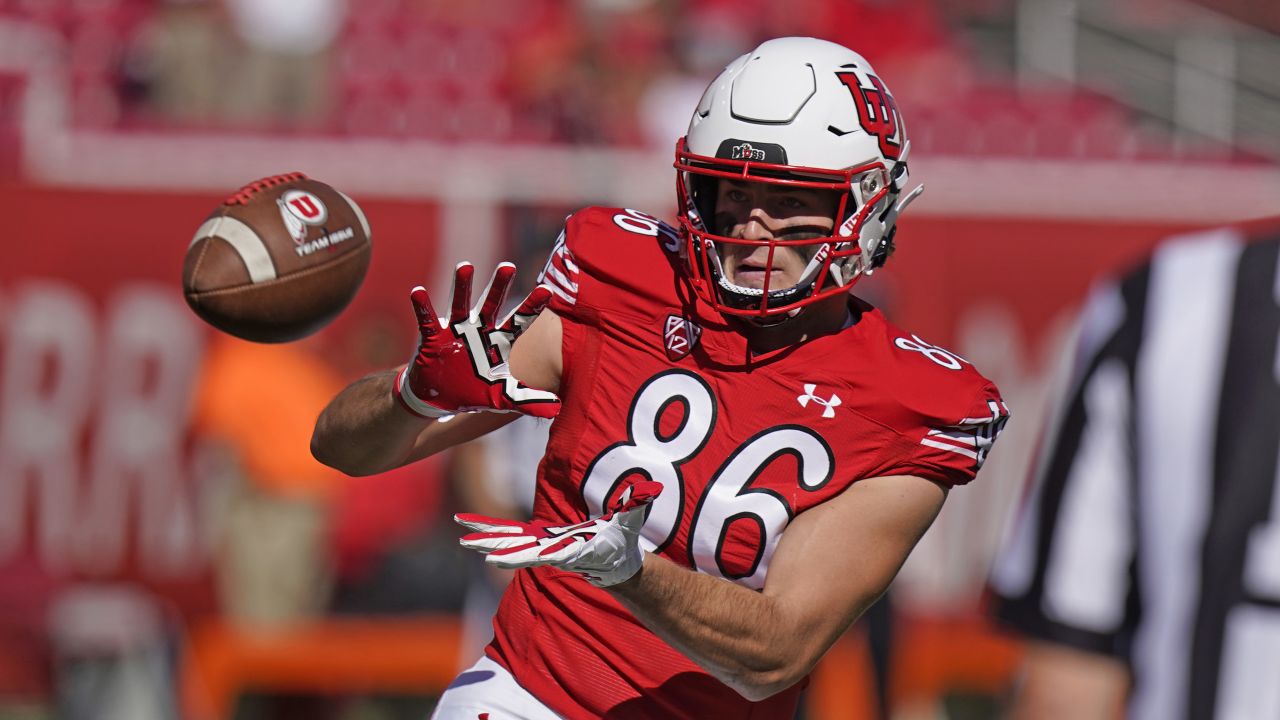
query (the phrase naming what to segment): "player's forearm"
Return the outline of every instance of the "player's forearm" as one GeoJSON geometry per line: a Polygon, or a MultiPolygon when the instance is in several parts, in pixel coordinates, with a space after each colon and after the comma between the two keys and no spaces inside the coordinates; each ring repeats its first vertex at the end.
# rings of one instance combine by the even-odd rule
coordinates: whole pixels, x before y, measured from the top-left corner
{"type": "Polygon", "coordinates": [[[370,375],[351,384],[335,397],[318,417],[311,441],[312,454],[321,462],[351,475],[362,476],[385,471],[405,463],[420,434],[432,421],[421,419],[409,413],[395,402],[391,389],[396,377],[396,371],[389,370],[370,375]]]}
{"type": "Polygon", "coordinates": [[[647,627],[721,681],[752,701],[761,700],[789,687],[806,675],[834,639],[804,627],[778,600],[742,586],[683,568],[659,556],[647,555],[642,571],[630,580],[609,589],[647,627]]]}

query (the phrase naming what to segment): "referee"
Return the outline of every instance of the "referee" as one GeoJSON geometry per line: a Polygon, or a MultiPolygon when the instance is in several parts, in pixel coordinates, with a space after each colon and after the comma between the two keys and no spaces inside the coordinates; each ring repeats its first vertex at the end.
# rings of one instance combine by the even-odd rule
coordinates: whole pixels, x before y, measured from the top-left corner
{"type": "Polygon", "coordinates": [[[1030,640],[1013,718],[1099,718],[1126,716],[1140,720],[1280,720],[1280,330],[1280,219],[1248,228],[1224,228],[1176,238],[1161,246],[1147,263],[1115,283],[1098,287],[1085,307],[1070,387],[1041,451],[1030,492],[998,558],[991,579],[997,615],[1030,640]]]}

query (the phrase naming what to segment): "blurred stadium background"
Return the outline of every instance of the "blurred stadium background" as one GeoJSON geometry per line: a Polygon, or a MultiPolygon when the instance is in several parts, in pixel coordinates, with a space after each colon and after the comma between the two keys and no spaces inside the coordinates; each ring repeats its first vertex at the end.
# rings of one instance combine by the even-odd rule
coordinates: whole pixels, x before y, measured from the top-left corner
{"type": "Polygon", "coordinates": [[[499,472],[461,453],[380,477],[350,481],[314,464],[306,447],[314,414],[346,380],[405,359],[414,340],[405,290],[424,280],[441,293],[454,261],[514,259],[531,275],[567,211],[588,204],[618,204],[670,217],[674,209],[672,149],[704,84],[729,60],[770,35],[810,35],[842,42],[866,55],[894,91],[913,142],[912,173],[928,190],[904,220],[894,261],[863,288],[898,321],[974,360],[1004,391],[1017,416],[977,484],[956,492],[891,592],[891,614],[851,632],[815,673],[804,713],[814,719],[997,717],[1018,660],[1020,645],[981,617],[981,589],[992,551],[1028,469],[1076,307],[1091,279],[1126,266],[1174,231],[1280,212],[1280,4],[1247,0],[503,0],[0,0],[0,666],[0,718],[421,718],[475,644],[462,622],[475,565],[457,551],[449,513],[476,507],[477,473],[499,472]],[[224,196],[250,179],[299,169],[354,196],[371,220],[375,250],[370,275],[351,309],[315,338],[283,347],[252,346],[215,335],[187,311],[178,288],[181,257],[197,225],[224,196]]]}

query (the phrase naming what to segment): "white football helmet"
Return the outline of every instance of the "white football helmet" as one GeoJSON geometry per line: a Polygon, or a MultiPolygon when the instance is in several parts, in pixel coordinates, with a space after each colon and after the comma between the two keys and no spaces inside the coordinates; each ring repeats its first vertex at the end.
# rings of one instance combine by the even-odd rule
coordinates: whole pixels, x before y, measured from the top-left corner
{"type": "Polygon", "coordinates": [[[800,307],[845,291],[860,277],[881,266],[891,251],[897,216],[923,188],[902,196],[908,177],[906,161],[910,147],[900,113],[889,90],[862,56],[838,44],[812,38],[789,37],[770,40],[732,62],[707,88],[693,116],[686,136],[677,143],[679,219],[686,235],[688,268],[699,294],[725,314],[760,318],[793,314],[800,307]],[[715,216],[716,180],[723,178],[797,187],[838,190],[841,194],[832,235],[805,241],[785,240],[785,245],[813,253],[799,283],[789,288],[771,288],[767,270],[763,288],[745,288],[729,282],[722,271],[718,246],[725,244],[780,246],[784,241],[739,239],[718,235],[712,221],[715,216]]]}

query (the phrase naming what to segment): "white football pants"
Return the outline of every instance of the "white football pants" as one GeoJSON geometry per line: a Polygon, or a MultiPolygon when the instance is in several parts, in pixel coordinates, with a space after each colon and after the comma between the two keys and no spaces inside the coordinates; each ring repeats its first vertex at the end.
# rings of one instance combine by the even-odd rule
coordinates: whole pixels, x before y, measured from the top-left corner
{"type": "Polygon", "coordinates": [[[505,668],[486,656],[482,656],[480,660],[458,675],[441,697],[432,715],[432,720],[564,720],[560,716],[548,708],[516,682],[514,678],[505,668]]]}

